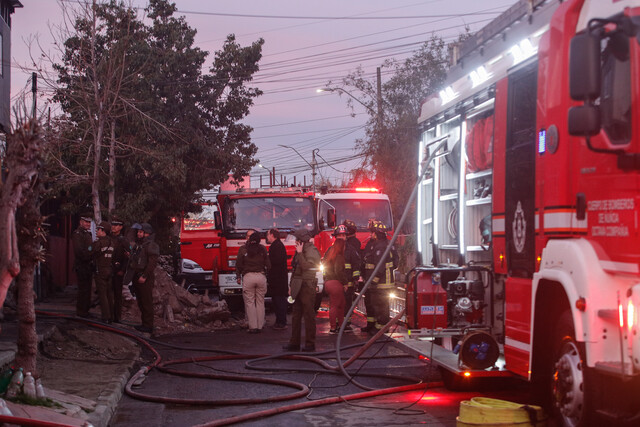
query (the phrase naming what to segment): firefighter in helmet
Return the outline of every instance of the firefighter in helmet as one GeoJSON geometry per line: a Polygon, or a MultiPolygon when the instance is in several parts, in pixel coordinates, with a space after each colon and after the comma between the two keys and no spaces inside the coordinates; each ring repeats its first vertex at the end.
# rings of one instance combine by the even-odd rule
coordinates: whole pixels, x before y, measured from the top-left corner
{"type": "MultiPolygon", "coordinates": [[[[357,227],[354,221],[349,219],[345,219],[343,224],[346,228],[347,233],[346,234],[346,243],[352,246],[357,251],[359,256],[361,256],[362,249],[361,248],[361,244],[360,240],[356,237],[357,227]]],[[[359,271],[359,265],[358,268],[359,271]]]]}
{"type": "MultiPolygon", "coordinates": [[[[370,288],[367,293],[371,300],[372,316],[369,313],[369,307],[367,307],[367,327],[369,332],[375,332],[380,329],[389,322],[390,318],[389,313],[389,294],[393,291],[394,284],[393,271],[397,268],[398,262],[398,255],[394,247],[384,259],[381,267],[373,278],[370,288]]],[[[364,256],[364,270],[365,278],[369,280],[376,266],[381,260],[388,246],[387,233],[387,228],[382,222],[374,220],[370,224],[371,238],[365,249],[364,256]]]]}
{"type": "MultiPolygon", "coordinates": [[[[345,239],[345,249],[344,253],[345,261],[345,269],[347,273],[347,283],[344,288],[345,303],[344,314],[346,316],[354,300],[355,286],[360,278],[360,274],[361,258],[359,252],[359,240],[358,243],[358,249],[349,244],[347,237],[348,235],[348,228],[344,225],[338,225],[335,229],[333,234],[336,239],[345,239]]],[[[350,321],[345,329],[345,332],[352,332],[350,321]]]]}

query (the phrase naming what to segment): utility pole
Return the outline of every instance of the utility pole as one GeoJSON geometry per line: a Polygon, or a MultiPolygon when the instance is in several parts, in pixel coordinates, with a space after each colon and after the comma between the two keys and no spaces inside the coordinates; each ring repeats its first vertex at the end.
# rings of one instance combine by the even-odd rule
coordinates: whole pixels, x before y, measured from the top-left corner
{"type": "Polygon", "coordinates": [[[312,152],[312,160],[311,164],[312,170],[312,183],[313,193],[316,193],[316,171],[317,163],[315,155],[318,150],[319,149],[314,149],[312,152]]]}
{"type": "MultiPolygon", "coordinates": [[[[320,150],[315,148],[312,152],[312,162],[310,163],[293,147],[287,145],[277,144],[281,147],[292,149],[301,159],[311,167],[312,171],[312,184],[313,192],[316,193],[316,166],[317,168],[316,153],[320,150]]],[[[306,176],[305,179],[306,181],[306,176]]],[[[305,185],[306,187],[306,182],[305,185]]]]}
{"type": "Polygon", "coordinates": [[[377,66],[377,72],[376,70],[377,76],[377,122],[380,127],[382,124],[382,116],[383,112],[382,105],[382,100],[381,77],[381,68],[377,66]]]}

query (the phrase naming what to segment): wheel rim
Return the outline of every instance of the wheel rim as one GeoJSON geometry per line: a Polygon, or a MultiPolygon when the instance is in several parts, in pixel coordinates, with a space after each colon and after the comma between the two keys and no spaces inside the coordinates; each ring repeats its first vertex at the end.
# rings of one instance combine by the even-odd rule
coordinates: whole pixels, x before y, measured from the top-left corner
{"type": "Polygon", "coordinates": [[[581,423],[582,419],[584,404],[584,377],[583,364],[577,347],[574,342],[568,341],[563,344],[561,351],[555,366],[555,371],[553,377],[553,390],[554,402],[562,417],[565,425],[570,426],[577,426],[581,423]]]}

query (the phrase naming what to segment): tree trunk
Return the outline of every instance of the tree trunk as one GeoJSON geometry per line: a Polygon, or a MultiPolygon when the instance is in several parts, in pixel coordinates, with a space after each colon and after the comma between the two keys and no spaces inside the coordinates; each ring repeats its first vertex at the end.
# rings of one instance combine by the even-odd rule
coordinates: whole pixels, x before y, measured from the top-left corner
{"type": "Polygon", "coordinates": [[[21,271],[17,278],[18,324],[18,333],[16,361],[18,367],[22,367],[25,373],[30,372],[36,376],[36,358],[38,350],[37,345],[36,321],[34,301],[35,295],[33,288],[35,271],[38,263],[45,260],[41,247],[44,240],[43,223],[43,218],[40,212],[40,200],[43,190],[42,181],[36,177],[32,186],[24,195],[25,203],[17,212],[16,218],[21,271]]]}
{"type": "Polygon", "coordinates": [[[102,143],[104,132],[104,117],[98,117],[98,127],[94,145],[94,158],[92,186],[92,198],[94,214],[94,219],[97,225],[102,221],[101,214],[99,188],[100,190],[100,163],[101,159],[102,143]]]}
{"type": "Polygon", "coordinates": [[[116,162],[115,147],[116,143],[115,134],[115,122],[111,122],[111,135],[109,149],[109,175],[108,198],[108,206],[109,218],[111,219],[115,210],[116,206],[115,197],[115,178],[116,162]]]}
{"type": "Polygon", "coordinates": [[[18,334],[16,360],[16,365],[23,368],[25,373],[30,372],[36,376],[36,362],[38,339],[37,340],[34,298],[34,292],[33,288],[35,267],[37,263],[37,256],[39,244],[39,239],[35,239],[30,236],[21,237],[20,242],[21,262],[21,271],[17,279],[18,321],[18,334]]]}

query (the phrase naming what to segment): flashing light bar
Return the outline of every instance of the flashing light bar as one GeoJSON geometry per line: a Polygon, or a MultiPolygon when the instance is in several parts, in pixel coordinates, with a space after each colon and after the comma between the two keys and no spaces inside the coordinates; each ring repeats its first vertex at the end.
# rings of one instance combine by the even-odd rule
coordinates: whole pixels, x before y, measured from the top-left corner
{"type": "Polygon", "coordinates": [[[470,77],[472,80],[472,87],[475,87],[483,83],[488,80],[491,76],[487,71],[485,67],[484,66],[480,66],[475,70],[470,73],[470,77]]]}
{"type": "Polygon", "coordinates": [[[452,100],[456,97],[456,95],[451,86],[450,86],[440,91],[439,94],[441,98],[443,106],[445,104],[446,104],[452,100]]]}
{"type": "Polygon", "coordinates": [[[354,189],[357,192],[372,192],[372,193],[376,192],[376,193],[381,191],[377,188],[371,187],[358,187],[354,189]]]}
{"type": "Polygon", "coordinates": [[[537,52],[537,47],[534,47],[530,40],[527,37],[518,44],[513,46],[510,51],[514,59],[513,65],[516,65],[521,62],[525,60],[533,55],[537,52]]]}

